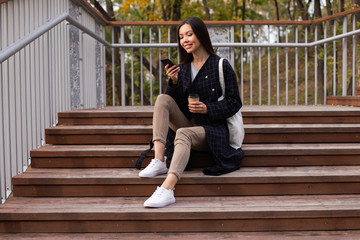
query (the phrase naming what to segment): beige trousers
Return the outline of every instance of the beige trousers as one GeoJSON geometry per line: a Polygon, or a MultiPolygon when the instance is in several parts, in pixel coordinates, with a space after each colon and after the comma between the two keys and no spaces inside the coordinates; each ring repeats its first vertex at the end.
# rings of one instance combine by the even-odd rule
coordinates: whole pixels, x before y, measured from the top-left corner
{"type": "Polygon", "coordinates": [[[176,134],[174,144],[174,151],[168,174],[173,173],[180,179],[182,174],[184,171],[189,160],[191,149],[202,151],[206,151],[209,150],[206,140],[205,131],[203,127],[194,124],[185,117],[172,97],[166,94],[160,94],[157,98],[154,109],[153,124],[153,141],[159,141],[165,144],[169,126],[176,134]]]}

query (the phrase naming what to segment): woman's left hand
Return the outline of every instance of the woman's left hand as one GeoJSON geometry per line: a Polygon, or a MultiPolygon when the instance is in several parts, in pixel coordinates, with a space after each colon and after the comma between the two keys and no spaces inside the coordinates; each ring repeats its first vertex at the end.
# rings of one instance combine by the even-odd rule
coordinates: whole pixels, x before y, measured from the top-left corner
{"type": "Polygon", "coordinates": [[[188,104],[189,110],[192,113],[194,113],[207,114],[208,112],[206,104],[202,103],[204,102],[197,101],[199,102],[192,102],[188,104]]]}

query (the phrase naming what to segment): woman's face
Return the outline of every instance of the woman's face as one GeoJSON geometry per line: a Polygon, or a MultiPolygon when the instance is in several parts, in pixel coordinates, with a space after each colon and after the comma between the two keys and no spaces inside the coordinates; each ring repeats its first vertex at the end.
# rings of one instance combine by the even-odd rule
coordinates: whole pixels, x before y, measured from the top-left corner
{"type": "Polygon", "coordinates": [[[179,32],[180,45],[184,48],[187,53],[193,53],[197,51],[201,46],[201,44],[200,42],[194,33],[191,26],[189,24],[185,24],[180,27],[179,32]]]}

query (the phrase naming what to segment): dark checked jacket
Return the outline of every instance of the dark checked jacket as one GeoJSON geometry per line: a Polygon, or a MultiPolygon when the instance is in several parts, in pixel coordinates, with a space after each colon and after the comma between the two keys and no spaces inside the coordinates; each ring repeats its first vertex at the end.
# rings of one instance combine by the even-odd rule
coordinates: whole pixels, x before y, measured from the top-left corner
{"type": "MultiPolygon", "coordinates": [[[[232,116],[241,108],[242,104],[239,94],[238,86],[235,73],[232,67],[228,61],[224,58],[223,65],[224,78],[226,87],[225,99],[218,101],[218,99],[222,94],[219,78],[219,65],[220,56],[211,55],[207,60],[198,73],[193,82],[191,80],[191,63],[187,63],[180,66],[180,71],[178,74],[178,84],[174,86],[170,78],[166,91],[176,102],[181,110],[187,118],[194,121],[199,126],[203,126],[206,133],[206,140],[216,163],[227,169],[231,169],[239,165],[240,161],[244,156],[242,149],[234,149],[229,144],[229,134],[226,119],[232,116]],[[188,104],[187,97],[189,93],[197,93],[200,97],[200,101],[207,104],[208,114],[204,114],[190,113],[188,109],[188,104]]],[[[167,147],[172,151],[171,144],[172,138],[170,133],[167,140],[167,147]]],[[[172,156],[172,152],[166,154],[172,156]]]]}

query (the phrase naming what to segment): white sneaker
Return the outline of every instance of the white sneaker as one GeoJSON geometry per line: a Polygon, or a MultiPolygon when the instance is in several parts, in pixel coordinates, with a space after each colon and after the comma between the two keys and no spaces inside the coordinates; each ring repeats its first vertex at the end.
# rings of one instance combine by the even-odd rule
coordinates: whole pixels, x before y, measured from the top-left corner
{"type": "Polygon", "coordinates": [[[157,176],[158,175],[164,174],[168,172],[168,170],[166,166],[166,156],[164,161],[165,162],[163,162],[158,159],[152,159],[150,163],[146,168],[139,172],[139,176],[148,178],[157,176]]]}
{"type": "Polygon", "coordinates": [[[174,192],[172,189],[166,189],[163,187],[157,187],[157,189],[152,195],[152,196],[145,201],[144,204],[145,207],[150,207],[159,208],[164,207],[171,204],[175,203],[174,192]]]}

